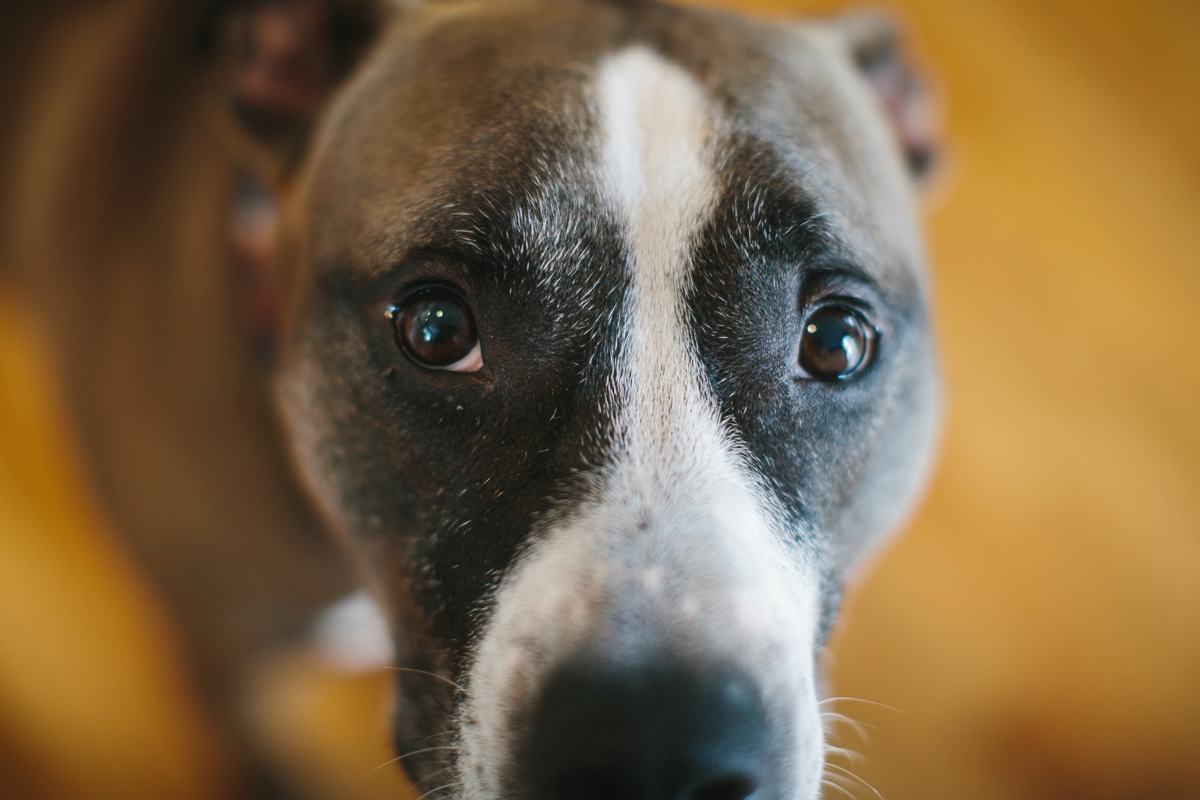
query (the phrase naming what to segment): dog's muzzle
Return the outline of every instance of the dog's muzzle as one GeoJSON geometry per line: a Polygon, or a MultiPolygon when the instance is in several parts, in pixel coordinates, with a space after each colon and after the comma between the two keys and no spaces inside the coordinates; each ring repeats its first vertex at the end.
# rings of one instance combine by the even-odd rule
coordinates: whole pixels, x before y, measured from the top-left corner
{"type": "Polygon", "coordinates": [[[472,697],[464,711],[462,770],[472,799],[517,796],[529,800],[745,800],[794,800],[814,797],[824,751],[814,687],[815,602],[789,601],[781,587],[812,584],[772,574],[769,549],[723,547],[718,527],[692,526],[692,537],[662,535],[668,526],[649,525],[631,537],[613,537],[618,544],[596,550],[598,536],[570,534],[531,563],[498,605],[496,623],[476,662],[472,697]],[[473,783],[475,765],[483,766],[478,785],[473,783]]]}

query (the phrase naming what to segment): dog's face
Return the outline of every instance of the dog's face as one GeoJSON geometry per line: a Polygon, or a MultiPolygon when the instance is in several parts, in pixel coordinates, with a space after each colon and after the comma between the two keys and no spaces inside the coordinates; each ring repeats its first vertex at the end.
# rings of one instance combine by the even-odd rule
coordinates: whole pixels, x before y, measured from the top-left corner
{"type": "Polygon", "coordinates": [[[328,111],[306,164],[293,241],[301,281],[279,382],[301,470],[326,511],[352,543],[391,615],[398,640],[397,748],[420,790],[467,800],[577,798],[812,798],[818,795],[824,753],[815,667],[850,560],[902,515],[928,462],[936,393],[922,260],[902,153],[843,33],[834,27],[791,28],[657,5],[561,2],[484,5],[409,14],[394,23],[328,111]]]}

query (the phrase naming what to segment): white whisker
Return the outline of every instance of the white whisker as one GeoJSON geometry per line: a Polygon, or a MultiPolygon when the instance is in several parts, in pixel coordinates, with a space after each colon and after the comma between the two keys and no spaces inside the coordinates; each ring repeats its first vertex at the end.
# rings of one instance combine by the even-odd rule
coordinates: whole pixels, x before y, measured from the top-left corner
{"type": "Polygon", "coordinates": [[[421,795],[417,800],[422,800],[435,792],[450,788],[454,786],[456,782],[451,782],[435,788],[428,791],[421,795]]]}
{"type": "Polygon", "coordinates": [[[372,772],[390,764],[401,761],[409,757],[428,752],[448,750],[458,750],[458,745],[446,745],[442,746],[429,747],[403,754],[384,762],[372,770],[372,772]]]}
{"type": "Polygon", "coordinates": [[[420,784],[430,780],[444,773],[453,768],[454,764],[447,764],[430,773],[424,777],[414,782],[412,787],[417,788],[420,784]]]}
{"type": "Polygon", "coordinates": [[[821,783],[836,789],[840,792],[853,800],[857,800],[856,796],[846,788],[840,784],[824,778],[822,778],[821,783]]]}
{"type": "Polygon", "coordinates": [[[879,800],[883,800],[882,795],[870,784],[862,778],[847,768],[826,762],[825,769],[835,769],[852,779],[860,783],[871,791],[879,800]]]}
{"type": "Polygon", "coordinates": [[[860,703],[885,709],[905,716],[909,716],[906,712],[889,705],[875,701],[859,698],[847,696],[837,696],[823,699],[817,703],[819,708],[827,703],[842,702],[853,702],[860,703]]]}
{"type": "Polygon", "coordinates": [[[848,748],[834,746],[826,743],[825,750],[827,757],[830,755],[841,757],[852,763],[862,758],[862,754],[855,750],[848,748]]]}
{"type": "Polygon", "coordinates": [[[448,684],[464,694],[467,694],[466,690],[457,683],[450,679],[430,671],[413,668],[401,667],[394,666],[389,668],[394,671],[411,673],[435,678],[448,684]]]}
{"type": "Polygon", "coordinates": [[[822,720],[831,720],[835,722],[840,722],[851,728],[864,743],[870,743],[870,736],[867,734],[866,729],[878,730],[877,726],[872,725],[858,721],[846,715],[837,712],[821,711],[820,714],[822,720]]]}

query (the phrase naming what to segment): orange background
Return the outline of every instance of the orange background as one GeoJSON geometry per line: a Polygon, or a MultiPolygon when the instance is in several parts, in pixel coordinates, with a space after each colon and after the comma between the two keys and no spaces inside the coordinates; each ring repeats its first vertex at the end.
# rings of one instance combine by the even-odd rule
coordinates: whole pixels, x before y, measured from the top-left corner
{"type": "MultiPolygon", "coordinates": [[[[863,754],[848,766],[888,800],[1027,798],[1200,798],[1200,4],[1186,0],[1116,3],[1073,0],[908,0],[895,5],[939,83],[948,113],[948,160],[927,216],[948,404],[942,461],[927,502],[908,528],[858,579],[827,660],[833,693],[881,703],[838,702],[836,709],[868,724],[862,739],[847,726],[834,727],[835,741],[863,754]]],[[[109,527],[80,465],[54,373],[34,322],[9,295],[0,304],[0,798],[219,798],[229,791],[224,755],[186,675],[169,618],[109,527]]],[[[280,759],[301,771],[315,790],[351,799],[407,796],[397,772],[371,769],[387,758],[382,713],[386,675],[340,676],[299,659],[276,667],[261,712],[280,759]]],[[[772,14],[831,8],[833,3],[739,3],[772,14]]],[[[847,778],[850,796],[875,798],[874,791],[847,778]]]]}

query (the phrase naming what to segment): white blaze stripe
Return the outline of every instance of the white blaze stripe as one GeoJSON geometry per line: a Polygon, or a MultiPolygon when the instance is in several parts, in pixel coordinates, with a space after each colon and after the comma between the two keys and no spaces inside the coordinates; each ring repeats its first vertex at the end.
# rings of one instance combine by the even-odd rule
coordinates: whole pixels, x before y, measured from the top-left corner
{"type": "Polygon", "coordinates": [[[716,200],[715,176],[705,156],[714,120],[710,104],[690,75],[643,49],[632,49],[612,58],[601,72],[598,91],[605,141],[602,177],[617,204],[631,250],[633,293],[627,344],[630,358],[620,371],[628,405],[623,421],[624,445],[635,459],[664,455],[659,448],[671,447],[680,424],[688,425],[687,417],[706,414],[695,363],[687,342],[682,293],[688,276],[690,243],[716,200]]]}
{"type": "Polygon", "coordinates": [[[822,753],[813,676],[813,653],[818,614],[818,572],[808,560],[789,549],[778,508],[758,484],[723,428],[688,333],[684,303],[691,245],[718,196],[711,151],[716,110],[690,74],[643,48],[630,48],[602,61],[594,89],[601,140],[598,183],[621,220],[633,270],[622,363],[617,366],[611,398],[618,403],[616,449],[598,482],[596,497],[544,532],[499,588],[492,617],[466,675],[470,697],[462,712],[460,771],[462,796],[474,800],[503,797],[502,775],[516,754],[509,726],[515,712],[530,705],[557,665],[585,648],[612,661],[649,656],[657,649],[708,664],[737,665],[760,684],[773,722],[805,747],[792,758],[799,797],[815,797],[822,753]]]}

